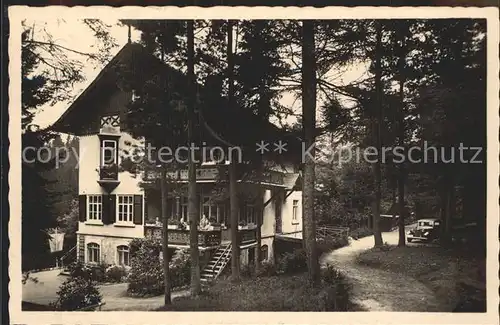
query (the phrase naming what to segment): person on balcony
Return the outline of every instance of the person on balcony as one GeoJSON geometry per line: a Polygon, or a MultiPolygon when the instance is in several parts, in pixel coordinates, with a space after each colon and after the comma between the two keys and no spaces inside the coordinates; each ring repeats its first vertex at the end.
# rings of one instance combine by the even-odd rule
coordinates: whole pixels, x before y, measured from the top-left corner
{"type": "Polygon", "coordinates": [[[205,215],[206,214],[203,214],[202,219],[200,221],[200,229],[203,230],[208,230],[210,227],[210,223],[208,219],[205,215]]]}
{"type": "Polygon", "coordinates": [[[185,216],[182,216],[180,220],[180,224],[182,228],[183,226],[183,229],[188,229],[189,224],[188,223],[186,220],[185,216]]]}

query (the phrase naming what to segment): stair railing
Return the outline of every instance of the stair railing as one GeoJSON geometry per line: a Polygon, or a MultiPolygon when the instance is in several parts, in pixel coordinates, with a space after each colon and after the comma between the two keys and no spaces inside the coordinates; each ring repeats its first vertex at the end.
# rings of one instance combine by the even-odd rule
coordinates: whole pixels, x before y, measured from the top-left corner
{"type": "MultiPolygon", "coordinates": [[[[230,244],[226,246],[226,247],[222,252],[218,259],[217,259],[215,263],[212,267],[212,272],[216,270],[215,269],[219,263],[223,261],[228,255],[231,250],[231,244],[230,244]]],[[[219,275],[219,271],[214,278],[214,279],[219,275]]]]}
{"type": "Polygon", "coordinates": [[[64,260],[70,256],[73,252],[74,251],[75,251],[77,247],[76,245],[74,246],[70,249],[61,257],[60,258],[61,266],[63,269],[64,265],[64,260]]]}

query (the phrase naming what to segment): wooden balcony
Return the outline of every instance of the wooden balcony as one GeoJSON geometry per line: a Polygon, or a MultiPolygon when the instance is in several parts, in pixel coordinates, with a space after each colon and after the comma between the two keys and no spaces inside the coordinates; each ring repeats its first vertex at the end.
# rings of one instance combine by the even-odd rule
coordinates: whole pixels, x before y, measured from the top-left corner
{"type": "MultiPolygon", "coordinates": [[[[217,247],[224,241],[230,241],[230,230],[228,229],[223,230],[219,229],[217,230],[198,230],[198,246],[202,249],[209,249],[217,247]]],[[[182,246],[188,247],[190,244],[190,234],[188,229],[168,229],[168,244],[173,247],[182,246]]],[[[245,247],[256,243],[256,228],[251,229],[240,229],[238,232],[239,247],[245,247]]],[[[144,228],[146,238],[152,238],[163,239],[163,230],[161,225],[149,225],[145,224],[144,228]]]]}
{"type": "MultiPolygon", "coordinates": [[[[210,248],[219,246],[221,243],[221,230],[198,230],[198,246],[201,248],[210,248]]],[[[190,235],[189,230],[185,229],[168,229],[168,242],[169,246],[190,246],[190,235]]],[[[145,225],[145,238],[152,238],[163,239],[163,230],[161,225],[145,225]]]]}
{"type": "MultiPolygon", "coordinates": [[[[197,182],[205,182],[228,181],[228,166],[224,165],[216,167],[211,166],[198,168],[196,171],[196,176],[197,182]]],[[[284,174],[277,171],[265,171],[259,179],[254,171],[249,173],[239,175],[238,180],[245,182],[259,182],[279,186],[285,186],[284,174]]],[[[188,182],[188,170],[180,170],[167,173],[167,179],[173,182],[188,182]]],[[[143,181],[150,182],[160,178],[160,172],[156,170],[145,170],[143,181]]]]}
{"type": "Polygon", "coordinates": [[[100,180],[103,181],[117,181],[118,179],[118,165],[111,165],[107,166],[101,166],[100,169],[100,180]]]}
{"type": "Polygon", "coordinates": [[[252,229],[243,229],[239,230],[239,234],[238,239],[240,247],[243,246],[250,245],[256,243],[256,228],[252,229]]]}
{"type": "Polygon", "coordinates": [[[102,166],[100,167],[99,172],[99,180],[97,181],[101,187],[105,189],[108,193],[112,192],[120,183],[118,179],[118,165],[114,164],[116,165],[102,166]]]}

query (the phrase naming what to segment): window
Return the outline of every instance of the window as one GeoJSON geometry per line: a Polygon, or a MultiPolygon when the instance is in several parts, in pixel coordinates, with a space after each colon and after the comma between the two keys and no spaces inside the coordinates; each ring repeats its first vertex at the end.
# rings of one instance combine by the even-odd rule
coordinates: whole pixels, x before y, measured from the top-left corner
{"type": "Polygon", "coordinates": [[[129,247],[125,245],[122,245],[117,247],[118,264],[121,265],[125,266],[129,266],[129,247]]]}
{"type": "Polygon", "coordinates": [[[297,223],[298,221],[298,208],[299,201],[297,200],[293,200],[292,215],[292,222],[297,223]]]}
{"type": "Polygon", "coordinates": [[[113,140],[103,140],[102,144],[101,153],[102,151],[101,158],[101,165],[104,166],[108,166],[115,165],[117,162],[117,141],[113,140]]]}
{"type": "Polygon", "coordinates": [[[217,221],[222,224],[228,225],[227,214],[228,216],[227,209],[227,208],[225,204],[219,204],[218,207],[218,217],[217,221]]]}
{"type": "Polygon", "coordinates": [[[188,198],[186,197],[181,197],[180,200],[180,210],[179,214],[182,220],[183,219],[188,220],[188,198]]]}
{"type": "Polygon", "coordinates": [[[209,220],[213,220],[217,222],[218,223],[222,223],[226,224],[226,216],[225,205],[223,204],[218,204],[214,202],[209,198],[211,197],[203,197],[202,206],[203,209],[202,212],[209,220]]]}
{"type": "Polygon", "coordinates": [[[250,204],[247,204],[243,209],[241,214],[240,215],[240,221],[244,221],[248,224],[252,224],[250,223],[256,224],[257,218],[257,210],[254,205],[250,204]]]}
{"type": "Polygon", "coordinates": [[[100,195],[90,195],[88,196],[87,205],[87,220],[102,220],[102,196],[100,195]]]}
{"type": "Polygon", "coordinates": [[[134,208],[133,200],[133,196],[131,195],[118,195],[117,198],[118,199],[117,210],[118,222],[133,222],[133,206],[134,208]]]}
{"type": "Polygon", "coordinates": [[[87,245],[87,262],[90,263],[96,263],[96,264],[100,262],[100,246],[96,243],[90,243],[88,244],[87,245]]]}
{"type": "Polygon", "coordinates": [[[252,205],[248,205],[246,211],[246,219],[247,223],[251,223],[256,224],[256,210],[254,206],[252,205]]]}

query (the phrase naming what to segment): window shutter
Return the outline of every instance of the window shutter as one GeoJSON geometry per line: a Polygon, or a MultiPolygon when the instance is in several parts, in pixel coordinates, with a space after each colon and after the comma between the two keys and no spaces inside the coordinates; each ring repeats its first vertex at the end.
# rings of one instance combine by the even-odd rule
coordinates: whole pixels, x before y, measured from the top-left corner
{"type": "Polygon", "coordinates": [[[110,224],[109,219],[110,205],[109,207],[110,200],[110,196],[108,195],[102,195],[102,220],[103,224],[107,225],[110,224]]]}
{"type": "Polygon", "coordinates": [[[116,222],[116,209],[117,199],[116,195],[109,195],[109,213],[108,211],[109,217],[109,224],[112,224],[116,222]]]}
{"type": "Polygon", "coordinates": [[[86,221],[87,213],[87,196],[85,195],[79,195],[79,220],[80,222],[84,222],[86,221]]]}
{"type": "Polygon", "coordinates": [[[102,212],[102,220],[103,224],[107,225],[112,224],[115,222],[116,214],[116,195],[103,195],[102,212]]]}
{"type": "Polygon", "coordinates": [[[142,195],[134,195],[134,214],[133,218],[134,224],[138,225],[142,225],[143,221],[143,208],[142,195]]]}

